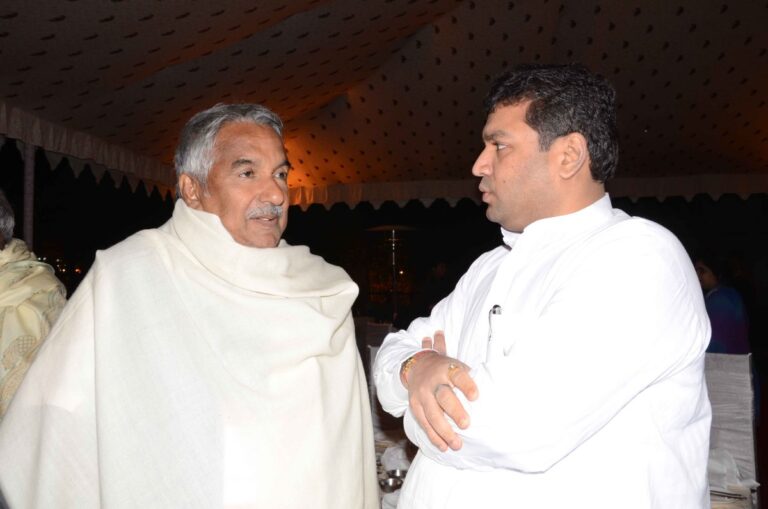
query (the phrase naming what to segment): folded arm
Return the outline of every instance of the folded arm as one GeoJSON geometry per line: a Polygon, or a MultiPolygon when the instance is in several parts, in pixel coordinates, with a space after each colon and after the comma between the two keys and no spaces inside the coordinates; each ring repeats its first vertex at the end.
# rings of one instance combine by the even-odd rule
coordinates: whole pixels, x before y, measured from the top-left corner
{"type": "Polygon", "coordinates": [[[575,449],[609,422],[629,402],[653,384],[690,365],[704,353],[708,331],[706,316],[689,279],[655,253],[650,253],[641,267],[634,267],[619,263],[585,265],[557,292],[523,338],[517,341],[506,353],[476,367],[471,373],[482,396],[472,403],[457,393],[458,399],[471,415],[471,424],[465,429],[452,425],[464,444],[461,449],[445,453],[432,446],[410,411],[405,418],[406,432],[423,452],[437,461],[460,468],[507,468],[530,472],[545,471],[575,449]]]}
{"type": "Polygon", "coordinates": [[[405,330],[388,335],[378,353],[374,367],[374,376],[378,396],[383,408],[394,416],[401,416],[408,409],[422,430],[427,441],[439,451],[461,448],[461,440],[451,424],[456,423],[459,428],[466,428],[469,423],[469,416],[454,391],[461,393],[469,400],[477,399],[477,389],[469,373],[470,368],[456,358],[456,339],[451,340],[450,332],[447,341],[443,331],[448,327],[456,331],[455,318],[463,312],[461,304],[465,290],[462,279],[453,293],[436,305],[429,317],[417,319],[405,330]],[[403,374],[403,365],[409,358],[413,358],[403,374]]]}

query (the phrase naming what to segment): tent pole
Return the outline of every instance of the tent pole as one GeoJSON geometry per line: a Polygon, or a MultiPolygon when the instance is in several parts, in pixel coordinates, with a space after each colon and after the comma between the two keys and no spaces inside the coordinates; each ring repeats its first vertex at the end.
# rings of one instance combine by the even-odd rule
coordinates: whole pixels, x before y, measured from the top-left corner
{"type": "Polygon", "coordinates": [[[33,215],[34,207],[34,185],[35,159],[36,147],[30,143],[25,143],[24,166],[23,216],[24,220],[23,238],[30,250],[33,250],[33,223],[34,219],[33,215]]]}

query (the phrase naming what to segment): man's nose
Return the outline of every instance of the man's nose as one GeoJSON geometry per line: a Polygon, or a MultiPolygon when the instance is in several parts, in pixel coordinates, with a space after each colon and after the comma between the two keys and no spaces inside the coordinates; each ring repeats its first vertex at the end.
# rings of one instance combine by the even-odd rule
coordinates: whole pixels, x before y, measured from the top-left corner
{"type": "Polygon", "coordinates": [[[490,152],[489,147],[485,147],[480,153],[476,159],[473,165],[472,169],[472,173],[474,176],[481,177],[489,174],[490,166],[490,152]]]}
{"type": "Polygon", "coordinates": [[[259,198],[264,203],[269,203],[275,205],[282,205],[285,200],[287,183],[271,177],[265,180],[266,182],[261,190],[259,198]]]}

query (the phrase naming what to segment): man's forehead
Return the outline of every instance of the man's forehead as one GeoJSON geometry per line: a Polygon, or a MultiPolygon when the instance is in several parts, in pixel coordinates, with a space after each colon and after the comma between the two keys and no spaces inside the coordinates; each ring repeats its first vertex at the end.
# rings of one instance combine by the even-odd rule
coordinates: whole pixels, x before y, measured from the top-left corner
{"type": "Polygon", "coordinates": [[[214,151],[229,150],[237,150],[239,149],[248,151],[255,150],[260,152],[270,150],[279,150],[282,155],[285,155],[285,150],[282,138],[269,126],[247,122],[229,122],[221,127],[214,141],[214,151]]]}
{"type": "Polygon", "coordinates": [[[529,101],[519,103],[499,105],[491,111],[488,115],[482,134],[484,138],[492,137],[496,135],[507,134],[509,129],[522,122],[526,124],[525,117],[529,101]]]}

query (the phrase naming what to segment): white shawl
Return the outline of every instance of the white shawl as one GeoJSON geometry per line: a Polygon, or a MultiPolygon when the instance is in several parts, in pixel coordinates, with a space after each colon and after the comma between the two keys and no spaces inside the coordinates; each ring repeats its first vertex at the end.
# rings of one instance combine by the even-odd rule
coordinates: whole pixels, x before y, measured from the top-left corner
{"type": "Polygon", "coordinates": [[[249,248],[235,243],[215,215],[193,210],[178,201],[172,219],[159,229],[141,232],[97,255],[94,265],[64,311],[25,379],[0,429],[0,485],[12,507],[106,508],[372,508],[377,506],[374,451],[365,379],[356,348],[350,309],[358,290],[344,271],[309,253],[306,247],[249,248]]]}

